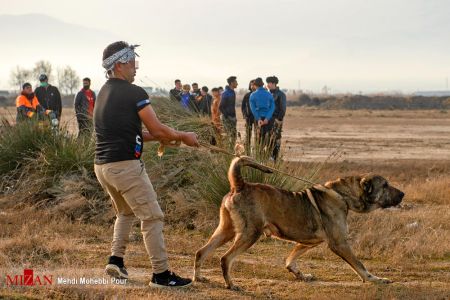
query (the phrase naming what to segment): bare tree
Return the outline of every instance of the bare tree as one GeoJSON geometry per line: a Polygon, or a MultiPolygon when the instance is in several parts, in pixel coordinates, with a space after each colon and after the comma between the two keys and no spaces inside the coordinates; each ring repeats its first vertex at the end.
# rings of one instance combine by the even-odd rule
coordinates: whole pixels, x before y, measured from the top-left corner
{"type": "Polygon", "coordinates": [[[66,66],[62,68],[58,68],[57,74],[59,87],[65,94],[69,94],[72,95],[77,87],[80,83],[80,79],[75,70],[70,67],[71,66],[66,66]]]}
{"type": "Polygon", "coordinates": [[[22,88],[22,85],[30,79],[32,72],[19,66],[16,66],[15,68],[11,70],[10,77],[10,81],[11,85],[18,87],[19,92],[22,88]]]}
{"type": "Polygon", "coordinates": [[[48,81],[51,82],[53,78],[52,77],[52,66],[50,62],[48,61],[41,60],[37,62],[36,62],[32,72],[33,77],[36,79],[38,79],[39,75],[42,74],[46,74],[48,78],[48,81]]]}
{"type": "Polygon", "coordinates": [[[64,89],[64,68],[62,67],[58,67],[57,70],[57,80],[59,89],[61,93],[62,94],[66,94],[66,91],[64,89]]]}

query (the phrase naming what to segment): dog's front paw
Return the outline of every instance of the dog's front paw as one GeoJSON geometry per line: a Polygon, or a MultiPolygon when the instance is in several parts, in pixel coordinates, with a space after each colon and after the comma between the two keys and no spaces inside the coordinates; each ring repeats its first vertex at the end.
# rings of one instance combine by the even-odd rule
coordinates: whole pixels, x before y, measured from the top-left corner
{"type": "Polygon", "coordinates": [[[310,274],[303,274],[302,278],[300,279],[306,282],[310,282],[316,280],[316,277],[314,275],[310,274]]]}
{"type": "Polygon", "coordinates": [[[234,285],[228,285],[226,286],[228,290],[229,289],[235,291],[242,291],[242,288],[239,287],[234,285]]]}
{"type": "Polygon", "coordinates": [[[393,281],[387,278],[378,278],[377,283],[385,284],[389,284],[393,282],[393,281]]]}
{"type": "Polygon", "coordinates": [[[369,282],[377,284],[388,284],[393,282],[387,278],[381,278],[373,275],[369,275],[368,280],[369,282]]]}
{"type": "Polygon", "coordinates": [[[310,274],[304,274],[298,271],[297,272],[293,272],[291,271],[297,280],[302,280],[300,281],[308,282],[316,280],[316,277],[314,275],[310,274]]]}

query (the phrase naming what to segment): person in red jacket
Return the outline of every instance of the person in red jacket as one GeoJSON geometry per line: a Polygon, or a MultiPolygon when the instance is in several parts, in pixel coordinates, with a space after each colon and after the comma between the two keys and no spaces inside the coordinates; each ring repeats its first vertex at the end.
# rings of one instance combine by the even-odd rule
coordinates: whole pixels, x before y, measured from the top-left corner
{"type": "Polygon", "coordinates": [[[22,87],[22,91],[20,95],[16,98],[16,105],[17,111],[16,122],[20,122],[25,120],[29,120],[35,118],[37,118],[38,114],[43,114],[43,109],[33,91],[32,87],[30,83],[24,83],[22,87]]]}

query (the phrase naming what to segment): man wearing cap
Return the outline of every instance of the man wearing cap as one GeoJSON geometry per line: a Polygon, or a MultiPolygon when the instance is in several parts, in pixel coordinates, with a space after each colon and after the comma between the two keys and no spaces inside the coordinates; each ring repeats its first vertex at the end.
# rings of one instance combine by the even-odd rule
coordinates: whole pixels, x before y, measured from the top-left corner
{"type": "Polygon", "coordinates": [[[79,136],[90,132],[92,128],[92,119],[95,102],[96,97],[95,92],[90,89],[91,80],[87,77],[83,79],[83,87],[77,94],[74,101],[74,106],[77,120],[79,129],[79,136]]]}
{"type": "Polygon", "coordinates": [[[62,109],[62,105],[61,96],[59,91],[57,87],[53,86],[48,83],[48,78],[46,74],[42,74],[39,76],[40,86],[35,89],[35,93],[38,100],[41,106],[46,110],[50,110],[55,113],[58,120],[59,121],[61,117],[62,109]]]}
{"type": "Polygon", "coordinates": [[[144,243],[152,264],[153,274],[149,285],[156,287],[180,287],[189,285],[191,280],[178,276],[169,270],[167,253],[163,235],[163,213],[157,201],[157,196],[147,174],[144,163],[140,159],[142,154],[144,142],[157,140],[163,143],[176,142],[181,142],[189,146],[198,147],[197,137],[195,133],[177,131],[161,123],[153,110],[148,94],[142,88],[132,84],[138,67],[134,50],[137,46],[121,41],[108,45],[103,52],[103,66],[106,70],[107,81],[99,91],[94,110],[94,127],[96,139],[95,162],[94,167],[95,173],[102,187],[110,195],[116,215],[111,252],[105,272],[111,276],[118,278],[128,278],[128,274],[124,264],[125,251],[135,216],[140,219],[144,243]],[[148,131],[141,131],[143,122],[148,131]]]}
{"type": "Polygon", "coordinates": [[[281,91],[278,86],[279,79],[275,76],[270,76],[266,78],[267,86],[273,96],[275,105],[275,109],[272,117],[273,127],[273,131],[275,142],[275,146],[274,146],[272,158],[275,159],[277,158],[280,150],[281,142],[281,138],[283,121],[286,111],[286,97],[285,93],[281,91]]]}
{"type": "Polygon", "coordinates": [[[23,87],[21,94],[17,97],[16,102],[17,114],[16,118],[16,122],[20,122],[25,120],[29,120],[35,118],[40,114],[41,115],[43,114],[43,110],[39,103],[37,98],[33,92],[32,87],[30,83],[24,83],[22,87],[23,87]]]}

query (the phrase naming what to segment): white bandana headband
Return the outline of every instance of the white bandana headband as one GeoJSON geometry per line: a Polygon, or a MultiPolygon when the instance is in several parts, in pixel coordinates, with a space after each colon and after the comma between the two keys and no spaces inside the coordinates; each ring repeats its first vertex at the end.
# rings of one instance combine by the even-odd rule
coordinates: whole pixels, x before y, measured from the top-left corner
{"type": "Polygon", "coordinates": [[[103,59],[102,65],[104,69],[105,67],[106,71],[108,71],[112,70],[114,66],[117,62],[123,63],[127,63],[132,60],[135,59],[136,55],[138,57],[140,56],[138,54],[134,52],[134,49],[140,45],[131,45],[115,53],[109,57],[104,60],[103,59]]]}

